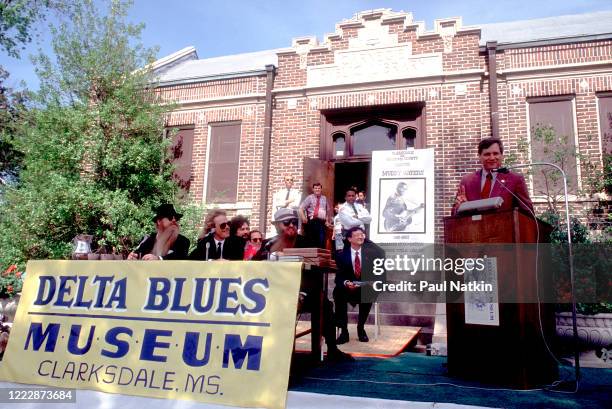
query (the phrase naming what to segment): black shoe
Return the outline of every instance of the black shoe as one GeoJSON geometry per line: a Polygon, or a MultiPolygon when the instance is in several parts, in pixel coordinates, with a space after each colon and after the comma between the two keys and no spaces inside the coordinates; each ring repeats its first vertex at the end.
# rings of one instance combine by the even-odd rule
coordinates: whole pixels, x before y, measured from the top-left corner
{"type": "Polygon", "coordinates": [[[369,339],[364,329],[365,328],[360,328],[359,326],[357,330],[358,334],[358,338],[360,342],[369,342],[369,339]]]}
{"type": "Polygon", "coordinates": [[[356,360],[349,354],[345,353],[341,351],[337,348],[332,348],[334,349],[328,349],[326,359],[327,361],[332,362],[338,363],[339,362],[350,362],[356,360]]]}
{"type": "Polygon", "coordinates": [[[342,329],[340,334],[336,340],[336,343],[337,345],[342,344],[349,342],[349,334],[347,329],[342,329]]]}

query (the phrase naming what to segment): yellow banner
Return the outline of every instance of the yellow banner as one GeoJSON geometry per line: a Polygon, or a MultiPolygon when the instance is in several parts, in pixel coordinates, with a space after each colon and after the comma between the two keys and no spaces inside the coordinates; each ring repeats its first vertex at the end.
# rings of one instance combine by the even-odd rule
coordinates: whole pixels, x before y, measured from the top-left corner
{"type": "Polygon", "coordinates": [[[33,261],[28,263],[25,283],[8,347],[0,366],[0,380],[153,397],[190,400],[247,407],[284,408],[285,404],[294,333],[301,263],[153,261],[33,261]]]}

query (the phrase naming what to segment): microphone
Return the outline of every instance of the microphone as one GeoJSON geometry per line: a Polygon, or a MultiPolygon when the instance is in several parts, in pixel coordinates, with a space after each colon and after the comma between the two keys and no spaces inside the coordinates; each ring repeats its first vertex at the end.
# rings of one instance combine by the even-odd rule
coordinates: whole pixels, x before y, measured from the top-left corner
{"type": "Polygon", "coordinates": [[[208,261],[209,257],[209,254],[210,242],[206,242],[205,245],[206,252],[205,257],[205,261],[208,261]]]}
{"type": "Polygon", "coordinates": [[[501,168],[492,169],[491,172],[506,174],[508,174],[510,171],[508,167],[499,167],[501,168]]]}

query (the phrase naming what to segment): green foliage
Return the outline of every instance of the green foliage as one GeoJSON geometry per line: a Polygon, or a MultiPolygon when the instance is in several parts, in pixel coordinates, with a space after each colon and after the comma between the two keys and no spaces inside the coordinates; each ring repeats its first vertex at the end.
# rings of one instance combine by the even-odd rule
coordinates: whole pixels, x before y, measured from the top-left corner
{"type": "Polygon", "coordinates": [[[594,315],[600,313],[608,313],[612,312],[612,303],[597,303],[593,304],[587,303],[582,303],[577,305],[577,312],[586,315],[594,315]]]}
{"type": "Polygon", "coordinates": [[[70,2],[65,0],[61,1],[49,0],[4,0],[0,2],[0,50],[4,50],[10,56],[17,58],[20,56],[20,47],[23,47],[32,40],[32,34],[36,32],[35,23],[45,18],[45,12],[50,10],[63,11],[67,11],[69,7],[70,2]]]}
{"type": "Polygon", "coordinates": [[[196,247],[198,236],[204,225],[204,219],[208,210],[206,205],[190,204],[181,206],[178,211],[183,214],[183,216],[180,221],[180,233],[190,240],[191,250],[196,247]]]}
{"type": "MultiPolygon", "coordinates": [[[[564,217],[563,220],[559,213],[551,211],[546,211],[539,216],[544,221],[550,224],[553,228],[550,238],[551,243],[567,243],[567,225],[564,217]]],[[[579,219],[575,217],[570,218],[571,229],[570,233],[571,235],[572,243],[589,243],[590,240],[588,227],[583,224],[579,219]]]]}
{"type": "MultiPolygon", "coordinates": [[[[32,40],[32,36],[38,32],[36,23],[44,20],[48,11],[55,11],[69,16],[73,0],[2,0],[0,4],[0,52],[5,52],[11,57],[20,58],[20,51],[32,40]]],[[[9,74],[0,64],[0,186],[16,181],[21,164],[22,155],[14,145],[15,139],[19,137],[19,126],[25,109],[26,93],[22,91],[16,91],[4,85],[9,74]]]]}
{"type": "Polygon", "coordinates": [[[521,158],[524,161],[526,157],[528,157],[529,148],[529,144],[525,138],[519,137],[517,141],[516,151],[504,151],[504,166],[510,166],[515,165],[521,162],[521,158]]]}
{"type": "Polygon", "coordinates": [[[0,65],[0,185],[4,185],[15,179],[21,164],[22,157],[22,153],[15,149],[15,140],[18,136],[19,128],[19,124],[24,116],[26,96],[24,92],[18,92],[4,85],[9,75],[0,65]]]}
{"type": "Polygon", "coordinates": [[[29,258],[68,258],[72,250],[71,243],[74,236],[82,233],[95,234],[97,244],[111,250],[124,252],[152,228],[152,209],[163,202],[173,202],[177,188],[173,180],[167,140],[163,138],[164,116],[168,106],[162,106],[150,90],[151,79],[146,67],[153,60],[154,51],[137,45],[142,27],[125,23],[128,3],[113,1],[106,15],[101,15],[90,0],[75,5],[72,23],[63,23],[53,31],[54,59],[40,54],[35,60],[42,87],[33,100],[38,104],[27,115],[16,145],[23,154],[23,165],[18,186],[6,188],[0,215],[0,269],[16,262],[21,268],[29,258]]]}

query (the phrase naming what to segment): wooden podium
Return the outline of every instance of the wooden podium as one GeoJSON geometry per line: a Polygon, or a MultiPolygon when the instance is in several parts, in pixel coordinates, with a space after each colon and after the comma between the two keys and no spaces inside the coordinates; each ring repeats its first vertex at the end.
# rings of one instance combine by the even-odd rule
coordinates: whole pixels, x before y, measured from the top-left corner
{"type": "MultiPolygon", "coordinates": [[[[528,389],[549,384],[557,378],[557,366],[542,338],[543,333],[550,348],[555,332],[554,305],[541,303],[538,308],[536,289],[536,258],[533,250],[536,246],[516,246],[512,244],[525,243],[548,242],[551,229],[548,224],[534,220],[530,214],[515,208],[509,211],[453,216],[444,219],[445,244],[474,244],[469,246],[460,246],[464,252],[461,257],[482,257],[483,253],[490,257],[496,257],[498,288],[500,300],[505,301],[511,293],[518,302],[508,303],[499,303],[498,325],[466,324],[463,296],[447,297],[448,370],[450,375],[489,383],[493,383],[520,389],[528,389]],[[542,328],[538,316],[540,312],[542,328]]],[[[546,279],[540,272],[538,279],[541,289],[546,279]]]]}

